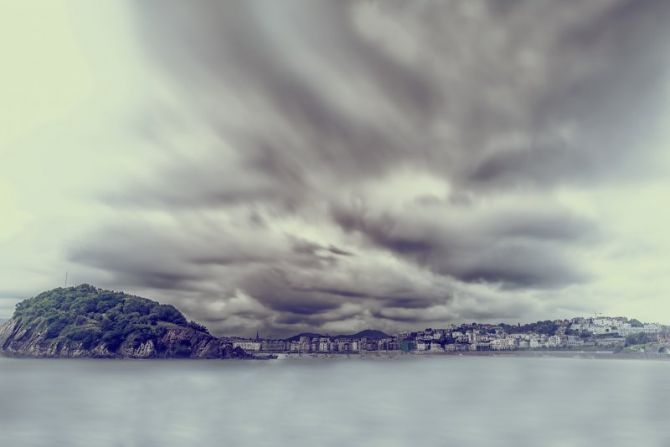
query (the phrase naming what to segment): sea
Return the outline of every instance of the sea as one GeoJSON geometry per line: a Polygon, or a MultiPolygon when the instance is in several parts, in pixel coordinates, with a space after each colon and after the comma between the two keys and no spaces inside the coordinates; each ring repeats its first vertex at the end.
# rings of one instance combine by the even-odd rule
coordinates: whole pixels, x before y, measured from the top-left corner
{"type": "Polygon", "coordinates": [[[356,359],[200,360],[51,360],[0,358],[0,446],[81,447],[260,446],[339,447],[362,446],[564,446],[577,447],[670,446],[670,360],[489,356],[407,356],[391,359],[356,359]]]}

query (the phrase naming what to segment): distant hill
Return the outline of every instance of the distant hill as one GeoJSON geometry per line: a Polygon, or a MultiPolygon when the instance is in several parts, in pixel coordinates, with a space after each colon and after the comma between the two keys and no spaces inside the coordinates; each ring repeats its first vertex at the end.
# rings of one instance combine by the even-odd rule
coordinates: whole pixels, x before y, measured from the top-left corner
{"type": "Polygon", "coordinates": [[[337,338],[362,338],[377,339],[388,338],[391,336],[381,331],[368,329],[352,335],[346,335],[334,337],[337,338]]]}
{"type": "Polygon", "coordinates": [[[305,336],[308,337],[313,338],[324,337],[324,335],[316,333],[305,332],[303,333],[297,334],[290,337],[284,340],[291,341],[296,341],[305,336]]]}
{"type": "Polygon", "coordinates": [[[231,345],[210,335],[205,327],[187,320],[175,307],[125,293],[99,289],[90,285],[85,284],[74,287],[53,289],[19,303],[12,318],[0,327],[0,352],[11,355],[42,357],[160,358],[222,358],[245,354],[234,350],[231,345]]]}
{"type": "MultiPolygon", "coordinates": [[[[334,339],[353,338],[363,338],[376,339],[389,338],[390,336],[381,331],[375,330],[367,329],[351,335],[339,335],[330,337],[334,339]]],[[[288,341],[298,341],[301,337],[306,336],[313,338],[318,337],[327,337],[327,335],[306,332],[295,335],[286,339],[288,341]]]]}

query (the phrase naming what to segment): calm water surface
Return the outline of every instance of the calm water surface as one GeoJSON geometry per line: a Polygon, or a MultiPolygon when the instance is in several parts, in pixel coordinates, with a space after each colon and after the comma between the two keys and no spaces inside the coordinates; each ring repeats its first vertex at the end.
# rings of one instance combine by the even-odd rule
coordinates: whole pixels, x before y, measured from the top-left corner
{"type": "Polygon", "coordinates": [[[670,446],[670,361],[551,358],[441,356],[390,360],[179,361],[110,361],[24,360],[0,358],[0,446],[94,447],[99,446],[341,446],[538,446],[670,446]]]}

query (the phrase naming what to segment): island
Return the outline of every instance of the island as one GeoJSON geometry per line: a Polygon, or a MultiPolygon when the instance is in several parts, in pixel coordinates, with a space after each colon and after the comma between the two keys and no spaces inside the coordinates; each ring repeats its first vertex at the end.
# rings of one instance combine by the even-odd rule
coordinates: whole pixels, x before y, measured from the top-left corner
{"type": "Polygon", "coordinates": [[[213,337],[204,326],[188,320],[175,307],[121,292],[100,289],[86,283],[75,287],[52,289],[17,304],[13,317],[0,326],[0,351],[6,355],[27,357],[70,358],[179,358],[212,359],[243,358],[250,357],[242,348],[234,347],[228,339],[213,337]]]}

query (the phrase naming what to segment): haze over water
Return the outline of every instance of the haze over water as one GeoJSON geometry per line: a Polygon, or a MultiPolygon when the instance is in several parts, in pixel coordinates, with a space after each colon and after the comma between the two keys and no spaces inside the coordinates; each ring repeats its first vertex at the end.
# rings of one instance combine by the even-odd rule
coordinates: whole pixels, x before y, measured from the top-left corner
{"type": "Polygon", "coordinates": [[[174,361],[97,361],[0,359],[0,446],[48,446],[52,447],[225,445],[230,446],[383,446],[430,445],[599,446],[670,446],[670,434],[667,430],[670,361],[549,358],[442,356],[388,360],[174,361]]]}

